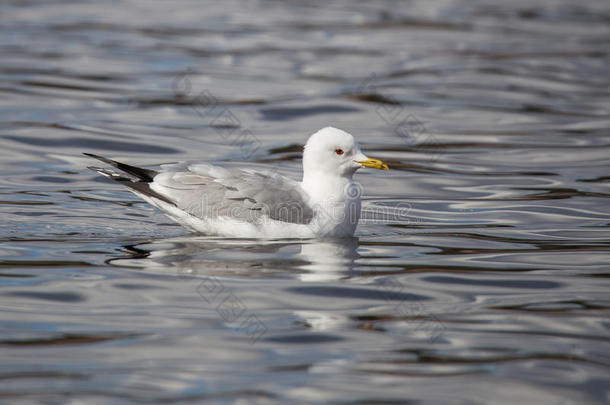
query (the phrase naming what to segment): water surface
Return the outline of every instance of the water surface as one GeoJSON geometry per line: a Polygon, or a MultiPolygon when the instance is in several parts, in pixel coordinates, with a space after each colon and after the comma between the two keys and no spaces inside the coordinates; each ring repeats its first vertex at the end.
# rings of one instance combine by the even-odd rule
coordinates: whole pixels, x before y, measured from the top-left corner
{"type": "Polygon", "coordinates": [[[5,403],[267,403],[568,404],[607,403],[610,399],[609,271],[610,255],[610,89],[610,8],[606,1],[416,1],[318,2],[240,1],[11,1],[0,4],[0,330],[0,396],[5,403]],[[190,159],[276,170],[299,179],[301,147],[310,134],[329,124],[354,133],[367,153],[390,163],[390,172],[362,171],[356,177],[364,187],[363,218],[354,239],[257,241],[191,235],[120,186],[86,169],[85,151],[148,166],[190,159]]]}

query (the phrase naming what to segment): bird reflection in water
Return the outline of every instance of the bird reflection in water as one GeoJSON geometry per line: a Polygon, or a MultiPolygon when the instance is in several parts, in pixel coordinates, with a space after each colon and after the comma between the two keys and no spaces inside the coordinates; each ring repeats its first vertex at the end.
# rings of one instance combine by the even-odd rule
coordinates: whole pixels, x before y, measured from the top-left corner
{"type": "Polygon", "coordinates": [[[155,240],[143,243],[123,246],[123,251],[126,255],[109,259],[108,263],[116,266],[133,268],[149,272],[174,273],[181,277],[214,276],[234,276],[254,278],[279,277],[284,278],[288,275],[295,275],[303,281],[329,281],[349,277],[359,256],[357,252],[358,238],[306,240],[275,240],[271,241],[230,239],[195,236],[181,237],[155,240]]]}

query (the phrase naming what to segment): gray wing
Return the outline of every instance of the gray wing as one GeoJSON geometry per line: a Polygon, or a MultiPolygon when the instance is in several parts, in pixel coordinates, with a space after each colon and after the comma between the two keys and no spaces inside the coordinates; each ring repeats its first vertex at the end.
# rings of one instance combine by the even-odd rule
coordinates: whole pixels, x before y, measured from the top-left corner
{"type": "Polygon", "coordinates": [[[280,175],[269,172],[255,172],[243,170],[231,170],[209,165],[176,164],[163,166],[163,170],[154,177],[150,187],[156,193],[173,202],[177,207],[191,215],[201,218],[223,216],[250,222],[260,222],[264,217],[279,221],[300,224],[308,224],[315,215],[299,183],[280,175]]]}

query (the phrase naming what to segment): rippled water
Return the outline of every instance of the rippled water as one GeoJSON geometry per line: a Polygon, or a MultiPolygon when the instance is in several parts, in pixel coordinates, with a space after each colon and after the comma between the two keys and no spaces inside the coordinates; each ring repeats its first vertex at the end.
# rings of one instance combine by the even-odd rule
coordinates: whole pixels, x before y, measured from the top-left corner
{"type": "Polygon", "coordinates": [[[316,2],[240,1],[6,1],[0,4],[0,216],[0,397],[4,403],[308,403],[584,404],[609,402],[610,146],[610,7],[607,1],[418,1],[316,2]],[[356,134],[365,151],[390,163],[390,172],[362,171],[356,176],[365,188],[364,217],[355,238],[346,241],[240,240],[191,235],[121,187],[86,169],[92,162],[80,153],[86,151],[145,165],[193,159],[274,169],[299,178],[300,148],[309,134],[328,124],[356,134]]]}

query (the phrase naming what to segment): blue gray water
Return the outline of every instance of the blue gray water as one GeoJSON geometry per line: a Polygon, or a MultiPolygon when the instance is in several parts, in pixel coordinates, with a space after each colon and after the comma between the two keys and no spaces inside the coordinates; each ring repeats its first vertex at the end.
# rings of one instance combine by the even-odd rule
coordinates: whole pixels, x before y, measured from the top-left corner
{"type": "Polygon", "coordinates": [[[272,403],[395,404],[587,404],[610,402],[610,228],[610,4],[605,0],[521,0],[311,1],[135,1],[4,0],[0,6],[0,400],[8,404],[272,403]],[[390,172],[360,171],[356,178],[364,187],[363,220],[354,238],[346,241],[244,240],[191,235],[117,184],[85,168],[94,163],[80,152],[91,152],[145,166],[191,159],[276,170],[298,179],[301,147],[309,134],[329,124],[354,133],[367,153],[390,163],[390,172]]]}

